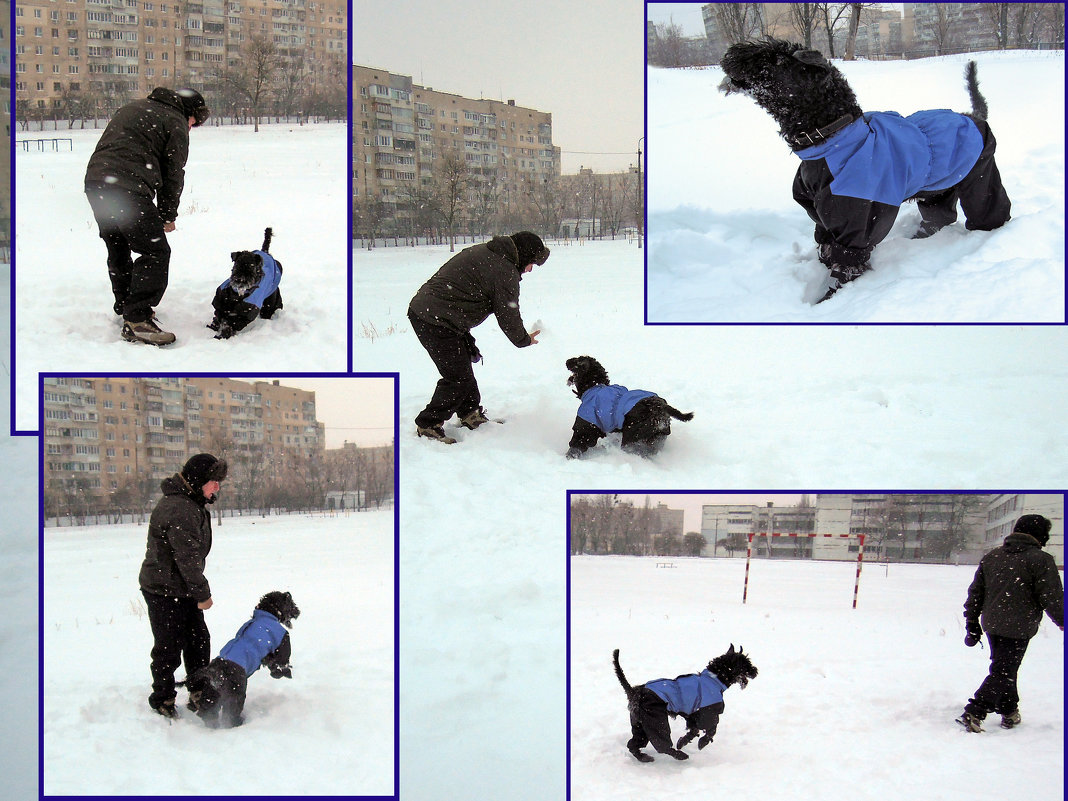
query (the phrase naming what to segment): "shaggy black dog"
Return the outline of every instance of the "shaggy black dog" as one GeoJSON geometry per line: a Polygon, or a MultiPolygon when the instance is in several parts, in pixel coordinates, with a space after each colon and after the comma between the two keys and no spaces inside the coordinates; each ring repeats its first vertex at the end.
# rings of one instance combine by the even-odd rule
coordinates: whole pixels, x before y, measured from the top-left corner
{"type": "Polygon", "coordinates": [[[571,374],[567,381],[581,401],[567,453],[568,458],[578,458],[608,433],[622,431],[622,449],[647,457],[658,453],[670,431],[670,420],[690,421],[694,414],[680,412],[654,393],[643,390],[629,390],[624,386],[610,384],[607,372],[597,360],[589,356],[581,356],[568,359],[565,364],[571,374]]]}
{"type": "Polygon", "coordinates": [[[285,628],[291,628],[293,619],[299,616],[300,611],[289,592],[274,591],[264,595],[258,603],[251,619],[243,625],[235,636],[207,666],[198,670],[185,682],[190,694],[189,705],[208,727],[215,728],[230,728],[241,724],[248,677],[262,665],[268,668],[273,678],[293,678],[290,663],[291,647],[289,635],[285,628]]]}
{"type": "Polygon", "coordinates": [[[263,246],[257,251],[240,251],[231,253],[232,265],[231,276],[218,287],[213,300],[214,316],[208,327],[216,331],[215,339],[225,339],[242,330],[258,317],[269,319],[283,306],[279,286],[282,274],[282,265],[268,253],[273,233],[269,226],[265,231],[263,246]]]}
{"type": "Polygon", "coordinates": [[[758,670],[740,648],[736,652],[732,643],[728,651],[712,660],[701,674],[685,674],[673,679],[657,679],[634,688],[628,683],[619,662],[619,649],[613,650],[613,662],[616,674],[627,695],[632,737],[627,744],[628,749],[640,762],[651,762],[654,758],[640,750],[650,742],[656,751],[680,760],[689,758],[681,749],[699,735],[698,748],[702,749],[712,741],[717,730],[720,715],[724,712],[723,692],[735,683],[744,690],[749,680],[758,676],[758,670]],[[688,729],[673,747],[668,716],[682,715],[688,729]]]}
{"type": "Polygon", "coordinates": [[[956,220],[958,199],[966,217],[967,230],[994,230],[1009,220],[1010,204],[994,160],[996,141],[986,122],[987,103],[979,91],[975,62],[965,68],[966,85],[972,105],[971,115],[945,110],[919,111],[905,118],[894,112],[863,112],[845,77],[818,52],[776,38],[731,45],[720,63],[726,75],[718,88],[725,93],[741,92],[751,97],[780,124],[780,134],[802,161],[793,184],[793,196],[814,222],[820,260],[830,271],[823,300],[870,269],[869,259],[875,246],[888,235],[903,201],[916,199],[922,222],[913,238],[924,238],[956,220]]]}

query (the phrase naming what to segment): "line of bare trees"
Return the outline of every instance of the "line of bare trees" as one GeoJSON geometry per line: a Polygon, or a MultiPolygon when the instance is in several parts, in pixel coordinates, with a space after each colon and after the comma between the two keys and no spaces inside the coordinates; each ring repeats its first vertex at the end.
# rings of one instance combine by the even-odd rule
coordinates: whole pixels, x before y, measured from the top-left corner
{"type": "MultiPolygon", "coordinates": [[[[327,494],[334,491],[356,493],[364,508],[374,509],[389,505],[395,499],[393,447],[351,448],[310,455],[288,454],[282,457],[267,457],[263,446],[238,446],[234,441],[205,442],[205,449],[229,462],[229,473],[214,508],[219,511],[234,510],[245,512],[306,512],[329,509],[327,494]]],[[[87,522],[91,518],[102,518],[99,522],[131,516],[139,520],[145,518],[161,497],[160,478],[137,476],[129,479],[116,489],[103,493],[92,488],[90,478],[69,479],[62,487],[46,486],[43,495],[45,518],[67,517],[77,523],[87,522]]],[[[178,472],[182,465],[176,464],[173,472],[178,472]]]]}
{"type": "Polygon", "coordinates": [[[627,227],[641,228],[644,213],[643,194],[637,173],[629,171],[607,174],[584,171],[576,176],[524,177],[522,187],[508,196],[503,187],[504,171],[472,169],[455,150],[439,151],[433,163],[433,177],[425,184],[412,181],[399,191],[396,202],[386,202],[361,186],[353,199],[352,238],[367,240],[369,248],[379,237],[398,237],[410,242],[426,239],[449,244],[454,249],[456,236],[476,237],[504,230],[529,229],[543,236],[561,236],[563,220],[571,218],[595,221],[596,235],[616,237],[627,227]]]}
{"type": "Polygon", "coordinates": [[[605,494],[591,496],[573,495],[570,510],[570,553],[575,554],[610,554],[644,556],[699,556],[707,541],[700,533],[692,532],[683,535],[666,529],[661,522],[660,516],[647,499],[643,507],[636,507],[628,501],[619,501],[616,495],[605,494]]]}
{"type": "MultiPolygon", "coordinates": [[[[244,46],[234,64],[207,78],[200,89],[212,113],[209,124],[253,124],[257,132],[261,120],[295,121],[300,124],[311,121],[345,121],[348,113],[347,72],[342,57],[335,58],[322,65],[312,65],[301,56],[284,53],[266,36],[252,36],[244,46]]],[[[86,87],[84,80],[76,90],[65,85],[50,108],[38,108],[25,98],[16,98],[16,117],[22,130],[28,130],[32,123],[43,127],[47,121],[57,128],[62,120],[68,128],[98,126],[118,108],[140,95],[133,90],[121,88],[123,82],[105,83],[99,88],[86,87]]]]}
{"type": "MultiPolygon", "coordinates": [[[[654,25],[655,36],[650,39],[647,61],[654,66],[675,67],[705,66],[718,63],[729,44],[761,38],[773,30],[789,29],[789,38],[807,46],[819,48],[828,58],[841,57],[848,61],[855,58],[857,35],[864,13],[884,6],[880,3],[718,3],[711,6],[720,36],[717,41],[684,35],[681,27],[672,23],[654,25]],[[764,14],[769,8],[774,15],[770,20],[764,14]],[[843,45],[839,54],[837,42],[843,45]]],[[[977,25],[965,26],[959,13],[954,13],[949,4],[931,4],[934,15],[933,23],[923,31],[925,44],[889,55],[906,58],[972,51],[981,47],[974,43],[984,39],[997,49],[1034,49],[1048,47],[1063,49],[1065,23],[1063,3],[975,3],[977,25]]]]}

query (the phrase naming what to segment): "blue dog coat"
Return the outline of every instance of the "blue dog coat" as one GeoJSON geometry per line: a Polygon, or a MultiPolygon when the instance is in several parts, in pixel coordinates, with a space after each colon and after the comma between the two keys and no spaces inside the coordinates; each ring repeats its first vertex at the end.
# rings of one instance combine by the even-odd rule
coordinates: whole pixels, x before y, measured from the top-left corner
{"type": "Polygon", "coordinates": [[[698,710],[722,702],[726,686],[717,676],[706,669],[699,674],[689,674],[680,676],[675,679],[659,679],[647,682],[644,686],[653,692],[665,702],[670,713],[689,716],[698,710]]]}
{"type": "Polygon", "coordinates": [[[264,658],[279,647],[287,633],[285,628],[274,615],[264,610],[257,609],[250,620],[241,627],[235,637],[224,646],[220,652],[220,657],[240,665],[244,670],[247,677],[253,674],[260,666],[264,658]]]}
{"type": "Polygon", "coordinates": [[[920,192],[945,190],[961,182],[976,163],[983,148],[983,137],[973,121],[964,115],[948,110],[925,110],[903,117],[895,112],[868,112],[824,142],[796,153],[804,162],[824,159],[832,177],[830,187],[832,195],[852,197],[897,206],[920,192]]]}
{"type": "Polygon", "coordinates": [[[655,393],[642,390],[630,390],[620,385],[595,385],[587,390],[582,396],[577,416],[606,433],[622,430],[625,415],[640,401],[649,397],[655,397],[655,393]]]}
{"type": "MultiPolygon", "coordinates": [[[[257,250],[252,253],[259,255],[263,261],[263,277],[255,289],[246,297],[242,298],[243,301],[260,309],[267,298],[277,290],[280,284],[281,276],[281,271],[276,261],[268,252],[257,250]]],[[[228,278],[219,286],[220,290],[230,287],[230,279],[228,278]]]]}

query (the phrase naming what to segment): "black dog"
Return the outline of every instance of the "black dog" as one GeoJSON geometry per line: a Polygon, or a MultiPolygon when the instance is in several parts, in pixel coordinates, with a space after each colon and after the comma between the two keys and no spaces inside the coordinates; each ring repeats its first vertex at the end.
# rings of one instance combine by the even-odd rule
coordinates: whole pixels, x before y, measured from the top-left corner
{"type": "Polygon", "coordinates": [[[820,302],[870,269],[869,259],[875,246],[888,235],[903,201],[916,199],[922,222],[913,238],[926,238],[957,219],[956,205],[959,199],[969,230],[993,230],[1009,220],[1010,204],[994,160],[996,141],[986,122],[987,103],[979,91],[975,62],[966,67],[966,84],[972,106],[971,115],[945,110],[919,111],[905,118],[894,112],[863,112],[844,76],[819,53],[785,41],[769,38],[730,46],[720,63],[726,75],[718,88],[725,93],[741,92],[750,96],[780,124],[780,134],[802,161],[795,178],[792,195],[814,221],[820,261],[829,268],[828,287],[820,302]]]}
{"type": "Polygon", "coordinates": [[[273,678],[293,678],[290,663],[291,649],[290,639],[286,628],[291,628],[292,622],[300,613],[289,592],[273,591],[261,598],[251,619],[243,625],[235,636],[207,666],[198,670],[185,682],[190,694],[190,706],[210,728],[230,728],[241,724],[248,677],[262,665],[266,666],[273,678]]]}
{"type": "Polygon", "coordinates": [[[565,364],[571,374],[567,381],[581,401],[567,453],[568,458],[578,458],[608,433],[622,430],[622,449],[646,457],[658,453],[670,431],[670,418],[689,422],[694,414],[680,412],[654,393],[643,390],[629,390],[624,386],[610,384],[608,374],[597,360],[587,355],[568,359],[565,364]]]}
{"type": "Polygon", "coordinates": [[[651,762],[654,758],[640,750],[650,742],[656,751],[680,760],[689,758],[681,749],[699,735],[698,748],[702,749],[712,741],[717,730],[720,715],[724,712],[723,691],[736,683],[743,690],[749,681],[759,674],[740,647],[736,652],[732,644],[727,652],[712,660],[701,674],[685,674],[673,679],[656,679],[636,688],[629,684],[619,663],[619,649],[613,650],[613,662],[616,674],[627,695],[632,737],[627,744],[628,749],[640,762],[651,762]],[[672,745],[669,716],[682,715],[688,731],[678,741],[677,746],[672,745]]]}
{"type": "Polygon", "coordinates": [[[214,315],[208,327],[216,331],[215,339],[229,338],[259,317],[270,319],[276,311],[283,307],[279,286],[282,275],[282,265],[268,253],[273,233],[269,226],[265,231],[263,246],[259,251],[240,251],[231,253],[232,265],[232,275],[217,288],[213,301],[214,315]]]}

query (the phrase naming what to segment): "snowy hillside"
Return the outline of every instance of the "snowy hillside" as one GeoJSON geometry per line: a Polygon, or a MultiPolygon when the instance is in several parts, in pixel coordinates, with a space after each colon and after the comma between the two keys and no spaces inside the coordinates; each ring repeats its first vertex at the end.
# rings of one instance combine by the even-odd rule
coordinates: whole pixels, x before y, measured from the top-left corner
{"type": "Polygon", "coordinates": [[[229,730],[209,730],[185,707],[186,691],[179,689],[180,719],[170,725],[149,709],[151,632],[136,579],[145,549],[145,525],[47,529],[44,542],[43,686],[44,792],[49,794],[150,795],[392,795],[394,790],[394,522],[391,510],[329,517],[292,516],[228,519],[214,525],[214,542],[206,570],[216,604],[206,612],[214,656],[248,618],[261,595],[276,588],[291,591],[302,612],[291,630],[293,680],[274,680],[262,669],[249,678],[244,726],[229,730]]]}
{"type": "Polygon", "coordinates": [[[122,321],[113,314],[105,251],[83,191],[84,169],[102,130],[45,132],[73,139],[73,151],[17,152],[15,169],[17,214],[15,258],[16,430],[37,430],[37,372],[228,372],[345,371],[347,360],[347,320],[348,267],[346,124],[270,125],[253,134],[251,126],[203,127],[192,131],[186,183],[175,231],[168,237],[172,250],[169,288],[156,312],[163,327],[176,333],[179,341],[163,349],[127,343],[118,337],[122,321]],[[271,251],[283,265],[283,311],[270,321],[259,321],[231,340],[217,341],[206,327],[212,316],[211,302],[216,288],[230,274],[230,252],[260,248],[267,226],[275,229],[271,251]]]}
{"type": "MultiPolygon", "coordinates": [[[[953,720],[986,675],[990,651],[964,647],[962,607],[975,567],[867,564],[862,572],[857,610],[851,609],[854,564],[755,560],[751,568],[748,603],[741,604],[745,560],[669,560],[675,569],[657,569],[658,559],[578,556],[571,565],[571,799],[578,801],[652,798],[686,800],[759,798],[763,801],[846,798],[858,801],[884,801],[889,798],[967,801],[976,797],[1062,799],[1064,730],[1063,635],[1047,618],[1030,644],[1019,678],[1023,724],[1010,732],[1000,728],[998,715],[988,716],[984,735],[968,735],[953,720]],[[700,670],[731,644],[743,646],[761,673],[743,691],[734,686],[724,693],[725,708],[714,743],[700,751],[693,742],[683,763],[654,753],[654,764],[639,764],[625,749],[630,735],[626,698],[611,668],[611,650],[620,648],[620,663],[632,685],[700,670]]],[[[680,719],[672,729],[676,739],[684,730],[680,719]]]]}
{"type": "Polygon", "coordinates": [[[693,70],[648,69],[647,79],[649,244],[648,313],[649,322],[1063,322],[1065,318],[1064,245],[1064,52],[1013,51],[898,62],[835,62],[849,80],[863,109],[908,114],[928,107],[970,111],[963,75],[966,60],[978,61],[980,88],[989,103],[989,121],[998,142],[996,160],[1012,204],[1012,222],[994,232],[966,232],[962,214],[955,225],[926,241],[910,241],[920,219],[915,207],[904,206],[890,235],[875,249],[870,273],[822,305],[810,305],[827,270],[817,261],[811,221],[791,197],[791,184],[799,162],[779,136],[777,123],[749,98],[716,91],[723,74],[718,67],[693,70]]]}
{"type": "MultiPolygon", "coordinates": [[[[447,247],[356,251],[354,362],[358,370],[400,370],[401,662],[401,784],[404,801],[469,801],[473,790],[483,797],[527,801],[565,797],[565,647],[566,491],[570,489],[782,489],[1063,487],[1068,480],[1068,436],[1064,432],[1062,399],[1068,390],[1063,328],[806,327],[784,328],[643,326],[641,314],[643,251],[624,241],[565,246],[550,242],[551,257],[522,280],[521,310],[527,327],[544,330],[539,344],[517,351],[491,320],[474,330],[485,363],[475,367],[487,411],[508,421],[470,431],[446,426],[461,442],[450,447],[416,438],[412,420],[429,398],[438,376],[404,316],[412,294],[449,256],[447,247]],[[655,391],[696,419],[675,425],[664,452],[654,461],[631,457],[609,440],[581,461],[563,459],[578,403],[566,384],[565,359],[583,353],[600,358],[614,381],[655,391]],[[433,742],[428,742],[427,721],[435,721],[433,742]]],[[[943,703],[954,704],[967,688],[955,687],[943,703]]],[[[748,629],[729,634],[749,647],[748,629]]]]}

